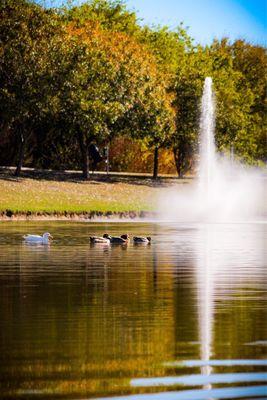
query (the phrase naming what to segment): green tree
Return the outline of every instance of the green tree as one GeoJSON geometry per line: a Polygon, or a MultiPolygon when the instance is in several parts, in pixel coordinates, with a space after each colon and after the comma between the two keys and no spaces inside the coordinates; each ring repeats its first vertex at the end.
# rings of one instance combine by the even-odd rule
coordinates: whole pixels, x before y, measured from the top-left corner
{"type": "Polygon", "coordinates": [[[254,138],[249,128],[251,116],[251,111],[254,101],[254,95],[252,90],[244,79],[243,73],[235,68],[232,46],[226,38],[220,41],[214,41],[209,49],[208,54],[212,61],[212,74],[214,81],[214,86],[216,93],[216,140],[218,149],[224,152],[229,152],[233,145],[236,154],[247,161],[251,161],[249,154],[251,155],[253,151],[253,144],[254,138]]]}
{"type": "Polygon", "coordinates": [[[177,118],[176,122],[177,134],[173,138],[173,146],[178,175],[181,176],[192,168],[198,151],[198,132],[200,108],[200,102],[204,80],[206,76],[211,76],[213,80],[213,86],[216,96],[216,141],[218,149],[223,152],[230,152],[231,145],[235,147],[237,154],[248,161],[253,150],[254,138],[249,129],[251,116],[251,110],[254,100],[254,95],[251,89],[247,84],[242,73],[235,68],[232,48],[227,39],[219,41],[215,40],[211,45],[204,48],[200,46],[190,49],[185,53],[177,70],[175,88],[176,92],[175,103],[177,118]]]}
{"type": "Polygon", "coordinates": [[[120,0],[89,0],[78,6],[72,6],[64,9],[64,15],[67,21],[72,22],[78,22],[79,26],[87,25],[88,21],[93,22],[104,30],[111,32],[122,32],[132,36],[137,35],[140,30],[140,27],[137,22],[136,13],[128,10],[125,2],[120,0]]]}
{"type": "Polygon", "coordinates": [[[57,18],[49,11],[23,0],[7,0],[1,4],[0,13],[0,34],[1,40],[0,49],[1,53],[0,66],[0,111],[1,119],[9,126],[9,130],[17,137],[18,155],[16,175],[20,174],[26,148],[28,141],[33,139],[35,129],[38,123],[43,119],[45,114],[50,113],[56,105],[55,94],[58,82],[53,75],[52,65],[56,68],[59,57],[59,50],[62,43],[62,31],[57,18]]]}
{"type": "MultiPolygon", "coordinates": [[[[158,151],[160,147],[171,147],[177,136],[177,127],[174,120],[177,120],[175,112],[177,103],[175,95],[176,77],[177,70],[180,69],[186,53],[192,46],[191,39],[188,35],[182,24],[173,32],[167,27],[156,26],[151,28],[146,26],[143,29],[138,39],[146,44],[155,57],[157,63],[158,77],[158,81],[164,85],[165,94],[160,96],[169,99],[161,104],[161,111],[157,119],[161,119],[161,123],[154,122],[154,127],[157,131],[153,141],[149,140],[150,145],[154,145],[155,150],[154,163],[154,177],[157,177],[158,163],[158,151]]],[[[157,108],[152,105],[152,114],[156,112],[157,108]]]]}
{"type": "Polygon", "coordinates": [[[136,135],[144,126],[145,122],[150,116],[144,113],[142,119],[137,117],[137,110],[142,108],[147,110],[152,98],[157,95],[154,87],[157,82],[156,68],[153,61],[153,57],[146,49],[133,38],[121,32],[113,32],[112,37],[109,32],[103,30],[94,23],[89,22],[81,27],[77,24],[70,23],[69,30],[74,62],[69,75],[66,80],[61,100],[62,107],[61,111],[65,121],[68,121],[69,129],[78,138],[82,154],[83,173],[85,178],[89,177],[88,166],[88,146],[92,140],[105,141],[121,133],[132,132],[136,135]]]}
{"type": "Polygon", "coordinates": [[[143,140],[148,148],[154,148],[154,155],[153,178],[157,180],[158,174],[158,163],[159,149],[166,147],[166,145],[170,140],[175,131],[175,113],[172,104],[172,97],[166,92],[166,88],[160,83],[155,80],[151,82],[151,87],[145,92],[145,101],[137,102],[134,107],[127,116],[127,118],[131,127],[131,137],[143,140]]]}
{"type": "Polygon", "coordinates": [[[206,61],[206,56],[201,46],[194,47],[192,46],[187,48],[180,58],[180,62],[176,72],[174,87],[175,95],[174,104],[176,111],[176,134],[173,136],[171,145],[172,145],[176,168],[179,177],[181,177],[193,167],[193,162],[198,149],[198,127],[199,119],[200,101],[204,79],[206,75],[210,65],[206,61]]]}
{"type": "Polygon", "coordinates": [[[88,147],[93,138],[102,143],[123,134],[142,141],[155,151],[154,177],[157,177],[159,148],[172,147],[178,175],[182,176],[192,168],[198,148],[198,135],[199,107],[204,79],[207,75],[212,77],[216,94],[216,140],[218,149],[226,153],[233,145],[237,155],[251,163],[266,160],[265,111],[266,81],[266,49],[239,40],[231,44],[227,39],[215,40],[209,47],[196,46],[181,24],[174,32],[167,27],[149,27],[140,25],[134,12],[128,10],[124,2],[119,0],[91,0],[79,6],[67,6],[57,9],[47,9],[28,0],[2,0],[0,7],[0,108],[1,146],[15,147],[17,155],[17,173],[19,175],[25,153],[36,163],[41,163],[57,154],[60,160],[79,159],[76,149],[80,148],[84,178],[88,176],[88,147]]]}
{"type": "Polygon", "coordinates": [[[253,94],[253,100],[250,107],[249,114],[249,125],[244,139],[247,139],[243,142],[239,142],[240,150],[245,157],[251,161],[256,160],[266,161],[267,157],[266,128],[266,102],[267,82],[266,78],[267,62],[266,49],[258,45],[253,45],[242,40],[236,40],[231,47],[233,55],[233,65],[234,69],[242,73],[242,77],[240,80],[240,88],[248,88],[253,94]],[[248,141],[250,145],[246,145],[248,141]]]}

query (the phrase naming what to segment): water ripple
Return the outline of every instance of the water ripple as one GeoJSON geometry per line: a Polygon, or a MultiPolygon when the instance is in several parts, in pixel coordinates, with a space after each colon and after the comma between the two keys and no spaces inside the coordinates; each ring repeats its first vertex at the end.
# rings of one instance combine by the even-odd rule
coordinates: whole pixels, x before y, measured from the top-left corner
{"type": "Polygon", "coordinates": [[[164,363],[165,366],[170,367],[192,367],[213,366],[267,366],[267,360],[265,359],[227,359],[223,360],[209,360],[205,361],[201,360],[195,360],[177,361],[164,363]]]}
{"type": "MultiPolygon", "coordinates": [[[[207,400],[212,398],[229,399],[244,397],[251,399],[251,396],[267,396],[267,386],[246,386],[248,387],[228,388],[222,388],[198,390],[175,391],[169,392],[164,392],[147,394],[133,395],[114,397],[113,396],[111,400],[207,400]]],[[[94,400],[104,400],[111,399],[109,396],[109,398],[105,397],[106,398],[99,398],[94,400]]]]}
{"type": "Polygon", "coordinates": [[[199,374],[183,376],[176,376],[156,377],[148,378],[132,379],[130,383],[134,387],[142,387],[163,386],[182,385],[195,386],[222,383],[252,382],[262,382],[267,381],[267,373],[259,372],[261,373],[229,373],[221,374],[201,375],[199,374]]]}

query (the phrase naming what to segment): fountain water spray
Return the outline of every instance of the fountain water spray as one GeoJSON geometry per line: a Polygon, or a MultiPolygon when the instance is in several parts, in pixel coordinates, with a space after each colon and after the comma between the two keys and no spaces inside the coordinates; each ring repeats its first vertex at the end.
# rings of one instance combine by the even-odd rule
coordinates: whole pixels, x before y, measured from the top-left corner
{"type": "Polygon", "coordinates": [[[213,94],[212,89],[212,80],[209,76],[205,80],[203,94],[201,104],[200,136],[200,151],[199,174],[199,181],[201,190],[209,196],[210,194],[210,190],[212,186],[212,182],[215,178],[216,160],[216,152],[214,136],[215,124],[215,103],[213,94]]]}
{"type": "Polygon", "coordinates": [[[185,222],[219,222],[250,221],[261,217],[264,212],[263,207],[263,180],[261,175],[257,170],[243,165],[233,158],[233,152],[231,152],[231,157],[224,156],[216,152],[215,139],[215,113],[216,115],[212,78],[206,77],[204,84],[203,93],[201,103],[201,111],[199,135],[199,152],[198,177],[193,185],[188,185],[180,186],[177,192],[177,188],[166,191],[160,199],[160,208],[162,211],[161,219],[174,220],[181,220],[185,222]]]}

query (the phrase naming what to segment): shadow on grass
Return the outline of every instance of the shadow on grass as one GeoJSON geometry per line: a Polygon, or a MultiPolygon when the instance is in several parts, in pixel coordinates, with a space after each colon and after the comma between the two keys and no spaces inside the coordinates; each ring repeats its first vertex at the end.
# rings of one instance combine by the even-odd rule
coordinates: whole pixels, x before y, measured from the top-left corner
{"type": "Polygon", "coordinates": [[[166,187],[176,183],[184,184],[182,183],[188,183],[190,179],[180,179],[173,177],[160,177],[156,180],[145,175],[124,174],[116,173],[111,173],[108,175],[104,173],[100,173],[90,174],[90,178],[87,180],[83,179],[81,172],[71,171],[54,171],[50,170],[28,169],[26,168],[22,170],[20,177],[14,176],[14,167],[0,167],[0,180],[4,180],[16,182],[23,182],[23,179],[30,179],[51,181],[66,182],[95,185],[103,183],[126,183],[132,185],[141,185],[151,187],[166,187]]]}

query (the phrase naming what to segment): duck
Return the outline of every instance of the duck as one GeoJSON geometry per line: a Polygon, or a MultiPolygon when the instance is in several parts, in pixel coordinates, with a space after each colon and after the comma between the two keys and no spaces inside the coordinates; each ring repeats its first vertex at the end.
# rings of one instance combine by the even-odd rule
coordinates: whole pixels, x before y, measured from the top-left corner
{"type": "Polygon", "coordinates": [[[53,239],[53,236],[49,233],[47,232],[42,235],[38,235],[28,234],[23,236],[23,238],[26,242],[30,243],[43,244],[48,244],[50,243],[50,239],[53,239]]]}
{"type": "Polygon", "coordinates": [[[133,236],[133,242],[136,244],[150,244],[151,242],[151,237],[139,237],[135,236],[134,238],[133,236]]]}
{"type": "Polygon", "coordinates": [[[127,244],[130,240],[129,236],[127,235],[129,234],[124,234],[119,237],[113,237],[107,234],[105,234],[104,233],[103,238],[109,239],[110,241],[110,243],[115,244],[127,244]]]}
{"type": "Polygon", "coordinates": [[[90,242],[94,244],[98,243],[103,244],[110,244],[110,239],[108,237],[104,237],[90,236],[89,238],[90,242]]]}

